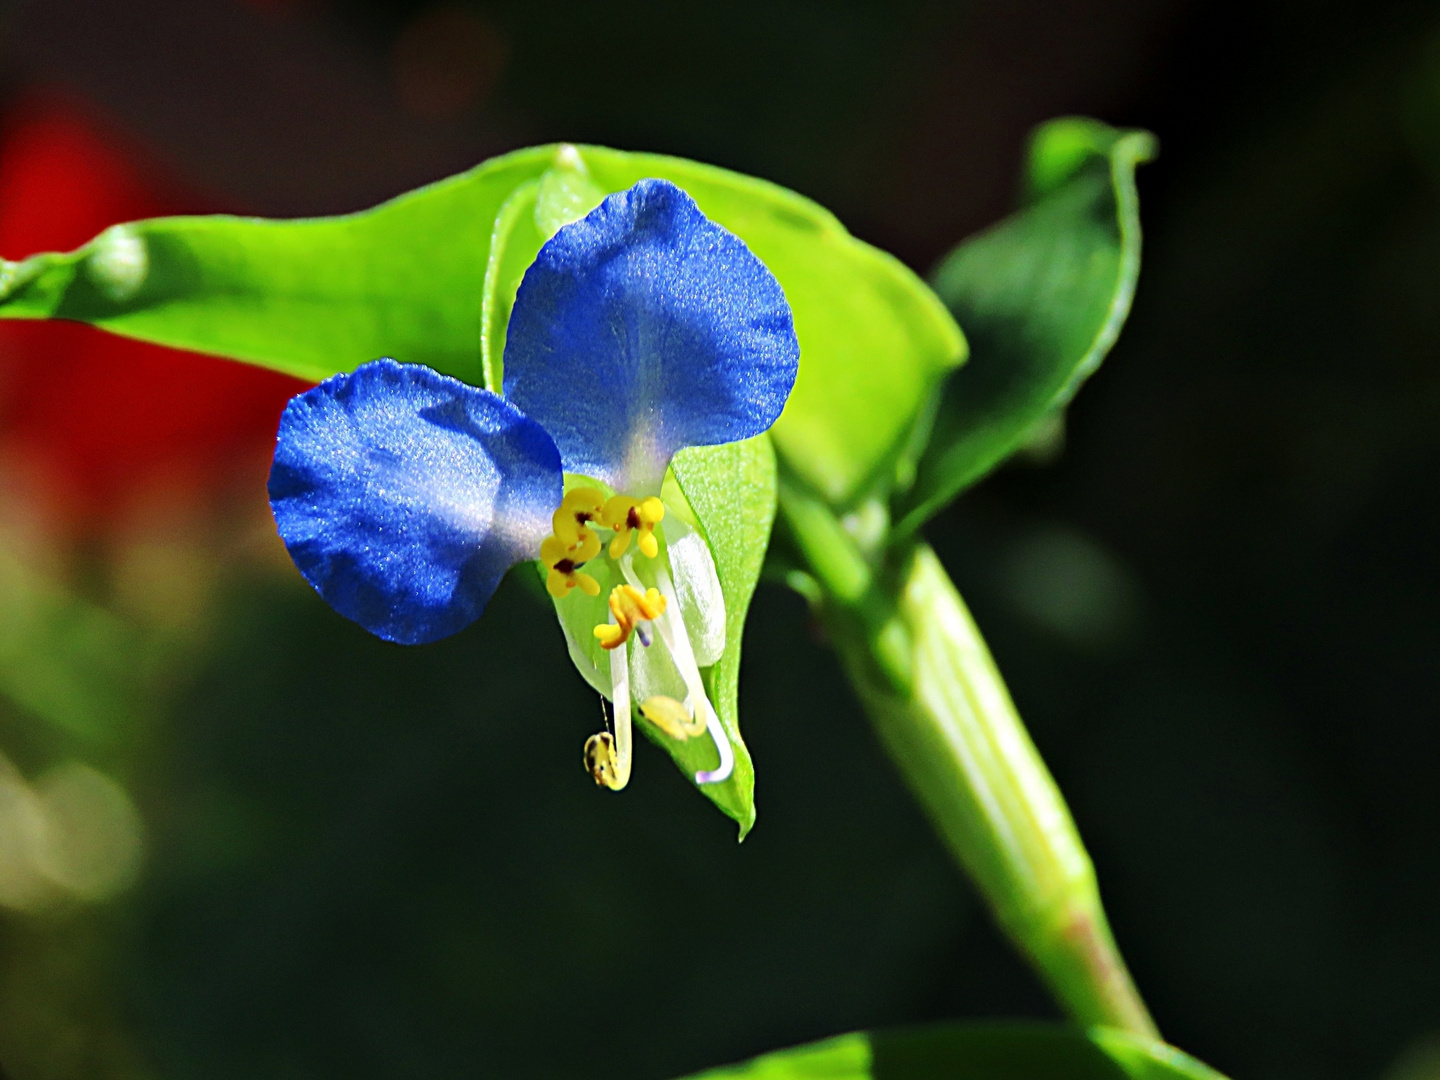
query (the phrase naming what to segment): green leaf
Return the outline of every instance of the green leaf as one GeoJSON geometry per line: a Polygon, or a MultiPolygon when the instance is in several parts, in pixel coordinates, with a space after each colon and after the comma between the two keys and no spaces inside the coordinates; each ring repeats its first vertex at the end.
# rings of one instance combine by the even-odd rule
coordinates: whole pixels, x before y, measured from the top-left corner
{"type": "Polygon", "coordinates": [[[1103,1028],[1084,1030],[1035,1024],[999,1025],[948,1024],[891,1031],[859,1032],[761,1056],[744,1063],[699,1073],[689,1080],[744,1078],[751,1080],[1224,1080],[1218,1073],[1168,1045],[1103,1028]]]}
{"type": "Polygon", "coordinates": [[[584,216],[602,200],[605,193],[594,183],[577,148],[562,144],[552,155],[551,164],[539,178],[519,184],[498,211],[491,237],[482,296],[481,350],[485,386],[497,393],[502,393],[504,345],[509,318],[521,280],[542,246],[560,227],[584,216]]]}
{"type": "Polygon", "coordinates": [[[244,360],[316,381],[383,355],[426,365],[476,384],[483,383],[480,346],[483,289],[496,216],[517,187],[545,173],[555,149],[542,146],[497,158],[467,172],[402,196],[363,214],[285,222],[225,216],[158,218],[110,229],[79,250],[65,255],[47,254],[0,266],[0,317],[73,319],[143,340],[244,360]]]}
{"type": "MultiPolygon", "coordinates": [[[[726,647],[719,661],[707,672],[708,689],[735,754],[735,772],[726,783],[700,786],[700,790],[739,823],[742,841],[754,823],[754,769],[740,734],[738,716],[738,678],[745,617],[759,577],[776,511],[777,477],[775,454],[768,437],[763,435],[743,442],[684,450],[675,458],[671,469],[711,549],[726,605],[726,647]]],[[[714,767],[711,758],[701,759],[697,751],[712,752],[700,739],[677,745],[666,739],[663,744],[690,777],[696,769],[714,767]],[[682,752],[696,759],[682,758],[682,752]]]]}
{"type": "Polygon", "coordinates": [[[502,393],[504,344],[508,322],[520,281],[543,241],[535,221],[535,213],[539,184],[536,179],[519,184],[501,206],[492,229],[482,293],[480,338],[483,385],[495,393],[502,393]]]}
{"type": "Polygon", "coordinates": [[[857,240],[824,208],[776,185],[682,159],[590,147],[542,146],[507,155],[361,214],[284,223],[222,216],[156,219],[113,229],[73,254],[40,256],[0,269],[0,317],[71,318],[141,339],[241,359],[317,380],[385,354],[498,389],[505,322],[520,278],[551,229],[587,210],[601,193],[624,189],[643,177],[664,177],[687,189],[709,216],[742,237],[779,278],[793,307],[803,357],[798,384],[773,436],[791,472],[837,505],[888,487],[925,404],[943,375],[963,358],[964,341],[951,317],[926,285],[893,258],[857,240]]]}
{"type": "Polygon", "coordinates": [[[901,501],[894,535],[900,540],[1025,443],[1034,427],[1067,403],[1112,347],[1129,312],[1139,270],[1140,228],[1134,173],[1137,165],[1154,157],[1156,143],[1147,132],[1116,130],[1094,121],[1070,118],[1050,122],[1037,130],[1031,145],[1027,188],[1028,206],[962,244],[943,260],[933,276],[935,289],[969,334],[973,359],[946,384],[927,450],[919,461],[914,485],[901,501]]]}

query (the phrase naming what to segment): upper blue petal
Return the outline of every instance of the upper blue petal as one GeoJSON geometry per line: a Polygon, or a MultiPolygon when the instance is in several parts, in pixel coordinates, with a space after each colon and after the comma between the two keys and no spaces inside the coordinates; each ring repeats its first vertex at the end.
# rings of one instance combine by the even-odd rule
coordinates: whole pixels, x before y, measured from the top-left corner
{"type": "Polygon", "coordinates": [[[563,227],[542,249],[520,285],[509,323],[504,358],[505,396],[545,427],[559,447],[566,470],[593,476],[630,493],[657,489],[671,456],[684,446],[717,444],[744,439],[768,429],[779,416],[796,378],[799,351],[790,308],[778,281],[739,238],[704,217],[690,196],[668,181],[651,179],[608,197],[584,219],[563,227]]]}
{"type": "Polygon", "coordinates": [[[279,532],[301,573],[335,609],[384,639],[409,644],[428,642],[456,632],[478,617],[509,566],[535,555],[563,494],[560,456],[546,431],[504,399],[423,367],[382,359],[330,379],[289,401],[281,420],[268,491],[279,532]]]}

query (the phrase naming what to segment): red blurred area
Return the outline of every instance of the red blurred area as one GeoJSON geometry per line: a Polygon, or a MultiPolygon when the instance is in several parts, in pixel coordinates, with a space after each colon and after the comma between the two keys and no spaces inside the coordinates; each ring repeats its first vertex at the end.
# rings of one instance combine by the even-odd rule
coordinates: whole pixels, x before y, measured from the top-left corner
{"type": "MultiPolygon", "coordinates": [[[[233,362],[132,341],[78,324],[0,320],[0,482],[49,526],[71,536],[94,536],[127,516],[159,489],[202,510],[240,482],[262,496],[266,464],[284,402],[306,385],[290,378],[233,362]]],[[[158,215],[216,210],[76,103],[57,93],[30,93],[12,102],[0,120],[0,254],[14,260],[40,251],[73,249],[113,223],[158,215]]]]}

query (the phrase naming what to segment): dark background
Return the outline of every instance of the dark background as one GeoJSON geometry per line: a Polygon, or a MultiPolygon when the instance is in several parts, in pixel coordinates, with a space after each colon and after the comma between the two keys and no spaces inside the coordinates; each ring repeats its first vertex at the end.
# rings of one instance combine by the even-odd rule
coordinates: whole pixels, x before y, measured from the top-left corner
{"type": "MultiPolygon", "coordinates": [[[[354,210],[512,147],[560,138],[679,153],[774,179],[830,205],[855,232],[924,270],[955,241],[1007,212],[1031,125],[1070,112],[1156,131],[1163,153],[1140,177],[1146,260],[1132,320],[1108,363],[1071,408],[1063,455],[1014,463],[935,521],[928,533],[971,604],[1090,845],[1121,944],[1166,1036],[1236,1078],[1440,1078],[1440,752],[1436,537],[1440,503],[1440,7],[1416,3],[1144,0],[660,3],[503,2],[439,7],[385,0],[40,0],[7,6],[0,28],[0,253],[73,246],[110,221],[152,213],[220,210],[288,216],[354,210]]],[[[746,843],[648,747],[624,795],[597,792],[578,764],[599,710],[567,663],[547,607],[512,579],[479,625],[439,645],[405,650],[377,642],[329,611],[285,564],[265,526],[264,456],[291,382],[233,365],[129,345],[77,327],[4,327],[0,341],[0,472],[6,520],[23,519],[50,579],[157,632],[165,659],[131,718],[89,742],[0,701],[0,746],[27,773],[75,756],[121,777],[145,818],[150,854],[138,886],[119,900],[0,915],[0,1060],[13,1078],[665,1077],[846,1028],[951,1017],[1054,1016],[1046,995],[999,937],[897,782],[798,599],[773,586],[758,595],[748,629],[741,711],[758,772],[758,827],[746,843]],[[132,554],[161,541],[162,571],[134,585],[132,554]]]]}

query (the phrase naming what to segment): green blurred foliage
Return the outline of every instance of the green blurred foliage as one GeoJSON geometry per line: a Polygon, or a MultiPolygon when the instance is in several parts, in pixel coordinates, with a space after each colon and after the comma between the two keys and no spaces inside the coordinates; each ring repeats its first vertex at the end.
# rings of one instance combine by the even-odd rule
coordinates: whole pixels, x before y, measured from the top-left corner
{"type": "Polygon", "coordinates": [[[942,1080],[959,1076],[969,1080],[1134,1080],[1222,1080],[1217,1073],[1170,1047],[1103,1028],[1082,1031],[1027,1025],[950,1025],[849,1034],[811,1045],[768,1054],[741,1064],[708,1071],[692,1080],[743,1078],[754,1080],[942,1080]]]}
{"type": "Polygon", "coordinates": [[[203,632],[195,600],[213,585],[214,566],[183,543],[142,539],[115,554],[105,603],[75,587],[63,564],[8,520],[0,531],[0,817],[0,1058],[21,1077],[61,1080],[88,1075],[143,1076],[145,1060],[116,989],[132,959],[126,944],[135,909],[116,903],[146,870],[146,817],[155,792],[146,788],[146,765],[167,720],[178,673],[195,662],[203,632]],[[157,558],[164,563],[164,584],[149,573],[157,558]]]}

